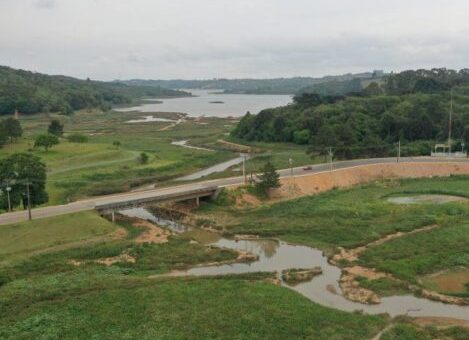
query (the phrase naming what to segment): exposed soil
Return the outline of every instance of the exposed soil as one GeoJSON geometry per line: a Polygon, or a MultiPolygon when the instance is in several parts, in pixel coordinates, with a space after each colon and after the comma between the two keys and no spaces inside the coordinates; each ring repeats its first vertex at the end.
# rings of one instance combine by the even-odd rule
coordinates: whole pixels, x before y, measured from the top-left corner
{"type": "Polygon", "coordinates": [[[436,286],[437,286],[438,290],[448,292],[462,292],[466,290],[466,285],[469,281],[469,269],[465,268],[460,268],[455,270],[447,270],[429,275],[425,279],[429,281],[436,286]]]}
{"type": "Polygon", "coordinates": [[[236,206],[244,208],[249,207],[256,207],[262,204],[262,201],[252,194],[245,193],[239,197],[236,198],[236,206]]]}
{"type": "Polygon", "coordinates": [[[136,258],[128,254],[125,254],[125,253],[118,256],[106,258],[101,259],[94,261],[95,263],[102,264],[106,266],[110,266],[116,263],[121,263],[119,262],[128,263],[134,263],[136,262],[136,258]]]}
{"type": "Polygon", "coordinates": [[[379,304],[380,300],[379,296],[371,290],[360,287],[359,283],[360,282],[356,281],[357,276],[348,274],[343,274],[341,278],[339,283],[342,290],[343,296],[352,301],[359,302],[365,304],[379,304]]]}
{"type": "Polygon", "coordinates": [[[115,232],[112,238],[112,240],[121,240],[126,238],[128,234],[127,230],[124,228],[118,228],[115,232]]]}
{"type": "Polygon", "coordinates": [[[169,230],[161,228],[150,222],[144,220],[138,219],[132,225],[139,228],[145,228],[146,230],[140,234],[137,238],[133,241],[138,244],[147,243],[159,244],[168,242],[168,237],[172,234],[169,230]]]}
{"type": "Polygon", "coordinates": [[[388,198],[388,202],[399,204],[419,204],[423,203],[442,204],[452,202],[469,202],[469,199],[463,197],[448,195],[418,195],[414,196],[402,196],[392,197],[388,198]]]}
{"type": "Polygon", "coordinates": [[[451,175],[458,175],[469,174],[469,163],[459,164],[443,163],[420,163],[404,162],[406,163],[364,165],[345,169],[340,169],[329,172],[325,172],[281,179],[282,187],[272,191],[275,197],[292,198],[325,192],[337,188],[347,188],[359,184],[369,183],[386,179],[403,178],[440,177],[447,177],[451,175]],[[292,190],[290,185],[297,186],[298,190],[292,190]]]}
{"type": "Polygon", "coordinates": [[[420,318],[415,318],[413,319],[413,323],[423,327],[430,326],[436,326],[439,328],[444,328],[457,326],[462,327],[469,328],[469,321],[467,320],[454,319],[450,318],[438,317],[418,317],[420,318]]]}

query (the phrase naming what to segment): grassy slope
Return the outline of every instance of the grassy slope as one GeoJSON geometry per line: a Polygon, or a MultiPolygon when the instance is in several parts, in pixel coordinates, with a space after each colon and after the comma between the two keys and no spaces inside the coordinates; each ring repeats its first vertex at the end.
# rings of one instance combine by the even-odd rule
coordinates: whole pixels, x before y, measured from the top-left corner
{"type": "Polygon", "coordinates": [[[93,237],[106,235],[115,230],[116,226],[104,219],[94,212],[84,212],[43,219],[39,219],[28,222],[24,222],[16,224],[0,226],[0,262],[9,261],[27,256],[34,252],[57,246],[65,245],[69,243],[85,240],[93,237]]]}
{"type": "MultiPolygon", "coordinates": [[[[469,177],[451,177],[378,183],[346,190],[336,190],[316,196],[305,197],[294,200],[281,202],[249,210],[242,210],[211,205],[201,209],[201,214],[211,216],[226,224],[228,233],[251,234],[279,237],[288,241],[318,247],[329,253],[336,252],[338,246],[351,248],[369,243],[385,235],[401,231],[405,232],[436,223],[442,227],[431,231],[403,237],[371,248],[361,256],[361,264],[390,272],[401,278],[415,283],[420,275],[436,272],[442,269],[469,265],[467,249],[469,242],[469,205],[463,203],[398,205],[386,201],[386,196],[426,193],[444,193],[469,196],[469,177]]],[[[369,288],[386,291],[403,291],[400,283],[383,281],[372,283],[369,288]]]]}
{"type": "MultiPolygon", "coordinates": [[[[205,279],[146,279],[147,274],[161,273],[199,263],[232,259],[237,255],[225,250],[207,249],[199,244],[191,244],[184,238],[172,237],[169,243],[157,245],[136,245],[130,240],[142,231],[123,220],[120,225],[128,230],[128,239],[101,242],[97,244],[85,244],[78,247],[37,255],[12,265],[0,264],[0,338],[12,339],[25,338],[169,338],[266,338],[305,337],[321,339],[357,339],[368,338],[384,327],[387,322],[386,318],[341,312],[320,306],[287,289],[258,281],[263,276],[253,275],[205,279]],[[118,255],[124,251],[138,258],[136,263],[118,263],[110,267],[95,264],[92,260],[118,255]],[[71,259],[78,260],[85,264],[77,267],[69,263],[71,259]]],[[[62,231],[72,232],[77,229],[56,222],[54,218],[35,221],[37,230],[44,230],[49,225],[61,226],[55,233],[48,233],[48,242],[44,243],[39,237],[29,239],[30,248],[43,249],[61,240],[62,231]]],[[[60,217],[69,224],[78,227],[88,217],[101,219],[92,214],[79,214],[60,217]]],[[[14,233],[18,230],[6,227],[5,234],[14,233]]],[[[96,227],[97,220],[87,225],[96,227]]]]}
{"type": "MultiPolygon", "coordinates": [[[[83,339],[93,337],[97,338],[200,339],[214,338],[263,339],[307,338],[322,339],[366,339],[379,331],[386,322],[384,318],[341,312],[317,305],[288,289],[268,284],[235,279],[204,279],[192,280],[180,279],[163,282],[142,279],[118,278],[110,281],[109,273],[107,278],[91,277],[92,281],[85,285],[85,277],[74,277],[75,282],[81,280],[83,285],[67,292],[57,290],[50,298],[35,299],[30,302],[20,300],[20,304],[28,304],[28,308],[6,302],[6,307],[0,315],[0,337],[5,338],[76,338],[83,339]]],[[[14,298],[14,288],[0,293],[0,298],[14,298]]],[[[68,281],[72,278],[60,278],[68,281]]]]}
{"type": "Polygon", "coordinates": [[[353,247],[365,244],[377,239],[384,235],[398,231],[409,231],[417,228],[435,223],[443,223],[447,218],[455,219],[464,218],[461,214],[469,212],[469,207],[457,203],[453,204],[435,205],[424,204],[420,205],[396,205],[387,202],[383,196],[408,192],[425,192],[433,191],[455,193],[468,196],[469,190],[469,182],[467,177],[454,177],[452,178],[411,180],[399,182],[386,182],[343,190],[336,190],[316,196],[310,196],[263,206],[250,210],[242,210],[229,208],[221,208],[213,205],[203,208],[200,213],[217,216],[221,216],[228,225],[227,230],[232,233],[249,233],[267,236],[279,236],[287,240],[323,248],[325,250],[332,251],[338,246],[353,247]]]}
{"type": "Polygon", "coordinates": [[[64,203],[85,196],[124,191],[145,183],[163,181],[186,174],[228,159],[233,158],[236,154],[224,151],[209,152],[200,150],[191,150],[171,145],[172,140],[190,139],[196,143],[199,141],[205,143],[214,142],[231,128],[225,127],[226,119],[207,119],[207,126],[191,121],[178,125],[171,130],[159,131],[169,123],[126,124],[127,120],[137,118],[145,114],[109,112],[109,113],[83,111],[69,117],[40,115],[25,116],[20,119],[26,136],[18,142],[0,149],[0,158],[14,152],[31,151],[43,159],[49,170],[47,189],[50,195],[50,204],[64,203]],[[65,125],[65,133],[81,133],[88,136],[89,142],[85,144],[68,143],[64,140],[48,152],[32,149],[34,136],[47,130],[47,125],[52,117],[60,119],[65,125]],[[145,165],[138,164],[137,157],[140,152],[147,152],[150,157],[149,163],[145,165]],[[112,145],[114,141],[119,141],[121,145],[118,149],[112,145]]]}

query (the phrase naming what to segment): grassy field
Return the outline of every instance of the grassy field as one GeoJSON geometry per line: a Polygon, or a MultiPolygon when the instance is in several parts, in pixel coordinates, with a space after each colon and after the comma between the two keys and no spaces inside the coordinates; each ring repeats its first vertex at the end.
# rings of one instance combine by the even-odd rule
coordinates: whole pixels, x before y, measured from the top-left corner
{"type": "MultiPolygon", "coordinates": [[[[189,120],[163,131],[171,123],[161,122],[129,124],[128,120],[139,118],[145,114],[110,112],[106,113],[95,111],[91,112],[81,111],[71,116],[35,115],[21,117],[20,121],[25,131],[24,137],[16,143],[5,146],[0,152],[0,158],[15,152],[29,151],[41,157],[48,167],[48,177],[47,190],[50,195],[50,204],[64,203],[82,197],[125,191],[147,183],[160,183],[232,158],[237,154],[224,150],[209,151],[185,149],[178,146],[171,145],[171,141],[187,139],[194,143],[209,144],[210,141],[214,142],[229,132],[228,119],[207,118],[200,122],[189,120]],[[46,152],[42,150],[33,149],[33,140],[34,136],[47,130],[47,126],[52,118],[58,118],[65,124],[65,134],[78,133],[88,136],[88,143],[70,143],[63,139],[59,145],[46,152]],[[142,152],[146,152],[150,158],[148,164],[139,164],[137,157],[142,152]],[[121,146],[113,145],[117,140],[121,146]]],[[[169,116],[174,118],[175,114],[169,116]]]]}
{"type": "MultiPolygon", "coordinates": [[[[398,232],[408,232],[422,227],[436,224],[441,227],[428,232],[409,235],[369,248],[360,258],[360,264],[395,274],[399,278],[417,284],[422,276],[445,269],[469,266],[467,247],[469,243],[469,205],[464,203],[426,204],[400,205],[388,202],[387,197],[394,196],[435,193],[464,196],[469,196],[469,177],[450,177],[429,179],[389,181],[342,190],[335,190],[319,195],[300,198],[271,204],[267,202],[257,208],[239,208],[209,204],[200,208],[198,212],[200,218],[212,220],[225,228],[227,234],[253,234],[269,237],[278,237],[287,241],[321,248],[330,256],[338,251],[337,247],[352,248],[365,245],[386,235],[398,232]]],[[[405,290],[401,283],[383,280],[372,282],[364,282],[364,286],[380,291],[391,293],[399,293],[405,290]]],[[[467,292],[458,292],[465,297],[467,292]]]]}
{"type": "Polygon", "coordinates": [[[39,219],[29,222],[23,222],[18,224],[6,225],[0,226],[0,263],[8,262],[29,256],[37,252],[56,247],[61,247],[78,242],[108,235],[116,229],[115,225],[100,217],[95,212],[84,212],[43,219],[39,219]]]}
{"type": "MultiPolygon", "coordinates": [[[[24,137],[17,142],[0,149],[0,158],[15,152],[29,151],[37,155],[46,163],[48,171],[47,191],[50,197],[49,204],[61,204],[84,197],[127,191],[139,186],[151,183],[165,185],[175,178],[236,157],[238,153],[217,142],[220,139],[229,139],[229,133],[238,120],[230,118],[213,118],[189,119],[176,125],[166,122],[138,123],[125,123],[129,120],[136,119],[152,113],[81,111],[71,116],[63,116],[40,114],[20,117],[20,121],[24,130],[24,137]],[[65,126],[65,135],[79,133],[88,137],[88,143],[70,143],[63,139],[60,144],[47,151],[33,148],[33,137],[46,131],[49,123],[52,118],[60,119],[65,126]],[[190,140],[191,144],[214,150],[208,151],[183,148],[170,143],[179,140],[190,140]],[[150,158],[148,164],[139,164],[137,158],[141,152],[146,152],[150,158]],[[117,140],[121,146],[113,145],[117,140]]],[[[311,163],[310,157],[305,152],[305,147],[293,145],[270,143],[251,144],[257,149],[256,158],[247,162],[247,172],[257,172],[265,162],[271,161],[279,168],[289,167],[288,159],[293,157],[295,166],[311,163]]],[[[229,170],[209,178],[240,175],[240,171],[229,170]]],[[[156,115],[167,118],[176,119],[181,115],[168,113],[156,115]]]]}
{"type": "MultiPolygon", "coordinates": [[[[2,239],[13,240],[25,230],[35,230],[36,236],[29,239],[27,248],[21,243],[7,242],[18,249],[9,253],[17,254],[30,249],[37,250],[36,254],[7,263],[0,263],[0,339],[36,338],[72,338],[76,339],[95,338],[156,338],[160,339],[189,338],[199,339],[214,338],[262,339],[306,338],[323,339],[368,339],[388,324],[387,317],[347,313],[320,306],[288,289],[264,282],[270,274],[251,274],[209,278],[152,278],[148,276],[201,263],[234,259],[237,254],[227,250],[211,249],[199,244],[190,243],[186,237],[172,236],[168,243],[138,245],[132,241],[143,231],[124,218],[115,225],[91,213],[32,221],[13,226],[2,227],[2,239]],[[73,247],[50,248],[50,244],[61,244],[63,232],[71,233],[82,227],[87,224],[89,230],[99,229],[108,232],[120,227],[127,229],[127,236],[121,239],[108,239],[98,242],[84,242],[73,247]],[[135,264],[123,261],[110,266],[99,264],[95,260],[115,256],[126,253],[136,258],[135,264]],[[61,219],[74,227],[60,226],[61,219]],[[56,226],[52,233],[48,226],[56,226]],[[47,235],[40,234],[43,229],[47,235]]],[[[82,231],[68,241],[83,240],[82,231]]],[[[90,232],[88,241],[97,234],[90,232]]]]}

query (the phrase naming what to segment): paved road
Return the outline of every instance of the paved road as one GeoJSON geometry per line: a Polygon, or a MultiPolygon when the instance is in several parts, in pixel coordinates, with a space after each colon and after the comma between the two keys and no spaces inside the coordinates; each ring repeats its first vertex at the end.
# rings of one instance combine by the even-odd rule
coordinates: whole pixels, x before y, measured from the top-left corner
{"type": "MultiPolygon", "coordinates": [[[[111,195],[82,200],[64,205],[53,206],[33,209],[32,214],[33,218],[38,218],[55,216],[94,209],[95,205],[100,204],[114,203],[129,200],[143,199],[161,195],[182,193],[193,190],[205,188],[212,186],[218,186],[222,187],[231,185],[240,184],[244,181],[242,177],[233,177],[220,179],[203,181],[195,183],[184,184],[165,188],[111,195]]],[[[368,159],[344,161],[333,163],[333,170],[348,168],[362,165],[392,163],[396,163],[396,158],[379,158],[375,159],[368,159]]],[[[17,211],[19,212],[5,213],[0,215],[0,225],[4,224],[15,223],[27,220],[27,211],[17,211]]],[[[311,166],[311,170],[306,171],[301,167],[292,169],[294,176],[298,176],[322,172],[330,170],[330,164],[319,164],[311,166]]],[[[432,162],[465,162],[469,163],[469,159],[445,159],[427,158],[424,157],[420,158],[401,158],[401,163],[410,162],[417,162],[421,163],[432,162]]],[[[291,169],[278,170],[282,177],[287,177],[291,175],[291,169]]]]}

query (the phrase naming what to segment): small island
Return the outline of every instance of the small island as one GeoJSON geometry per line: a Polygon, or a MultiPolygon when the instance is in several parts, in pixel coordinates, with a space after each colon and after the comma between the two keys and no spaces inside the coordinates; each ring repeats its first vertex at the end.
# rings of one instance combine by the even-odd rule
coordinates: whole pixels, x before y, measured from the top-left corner
{"type": "Polygon", "coordinates": [[[322,274],[322,267],[315,267],[308,269],[299,268],[291,269],[287,269],[282,271],[282,280],[289,285],[295,285],[304,282],[310,281],[316,276],[322,274]]]}
{"type": "Polygon", "coordinates": [[[212,104],[224,104],[224,102],[222,101],[212,101],[208,103],[212,104]]]}

